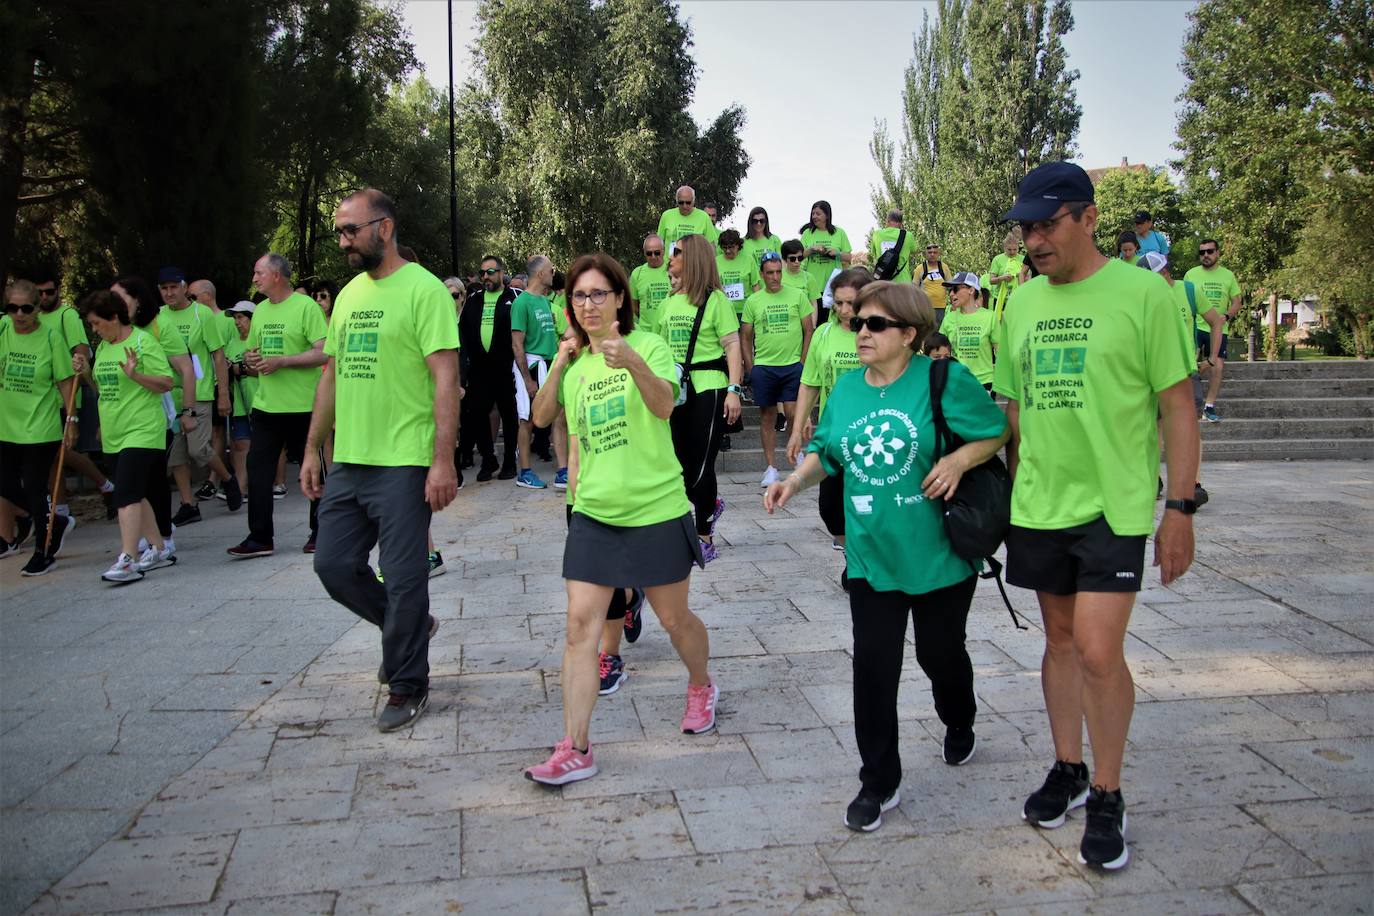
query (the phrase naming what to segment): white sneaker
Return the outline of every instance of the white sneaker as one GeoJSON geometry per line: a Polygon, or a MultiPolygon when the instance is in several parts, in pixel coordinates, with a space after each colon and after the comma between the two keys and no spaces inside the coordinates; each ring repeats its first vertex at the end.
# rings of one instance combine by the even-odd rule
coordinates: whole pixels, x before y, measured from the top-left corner
{"type": "Polygon", "coordinates": [[[103,580],[112,582],[125,583],[136,581],[143,578],[143,572],[139,569],[136,561],[127,554],[121,553],[111,568],[102,575],[103,580]]]}
{"type": "Polygon", "coordinates": [[[174,550],[167,545],[161,550],[150,547],[141,554],[137,567],[139,571],[145,572],[174,565],[177,561],[174,550]]]}
{"type": "Polygon", "coordinates": [[[765,488],[778,481],[779,475],[775,467],[770,465],[766,470],[761,480],[760,487],[765,488]]]}

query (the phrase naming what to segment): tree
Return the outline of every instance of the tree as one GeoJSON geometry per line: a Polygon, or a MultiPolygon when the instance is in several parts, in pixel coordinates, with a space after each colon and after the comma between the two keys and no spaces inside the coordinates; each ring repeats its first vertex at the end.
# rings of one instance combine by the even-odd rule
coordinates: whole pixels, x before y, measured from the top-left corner
{"type": "Polygon", "coordinates": [[[882,186],[873,193],[874,210],[880,221],[893,204],[903,208],[907,227],[921,239],[941,242],[949,263],[981,269],[999,249],[1004,232],[999,220],[1014,198],[1016,186],[1025,173],[1043,162],[1071,157],[1081,115],[1074,87],[1078,72],[1068,68],[1063,38],[1074,26],[1069,0],[940,0],[934,25],[926,16],[917,35],[903,93],[902,144],[895,145],[881,122],[870,147],[882,175],[882,186]]]}
{"type": "Polygon", "coordinates": [[[1374,261],[1374,237],[1368,229],[1374,222],[1374,176],[1344,173],[1321,179],[1305,205],[1304,224],[1297,234],[1296,245],[1283,278],[1287,288],[1304,293],[1318,293],[1321,309],[1328,324],[1352,332],[1354,354],[1362,359],[1369,357],[1371,350],[1371,327],[1374,322],[1374,275],[1363,267],[1374,261]]]}
{"type": "Polygon", "coordinates": [[[1145,170],[1115,169],[1107,171],[1095,186],[1095,197],[1099,215],[1096,239],[1099,249],[1114,254],[1117,235],[1124,230],[1134,230],[1134,213],[1140,210],[1148,211],[1153,218],[1155,229],[1169,237],[1171,245],[1170,258],[1172,274],[1179,276],[1197,262],[1191,231],[1185,220],[1179,193],[1163,166],[1145,170]]]}

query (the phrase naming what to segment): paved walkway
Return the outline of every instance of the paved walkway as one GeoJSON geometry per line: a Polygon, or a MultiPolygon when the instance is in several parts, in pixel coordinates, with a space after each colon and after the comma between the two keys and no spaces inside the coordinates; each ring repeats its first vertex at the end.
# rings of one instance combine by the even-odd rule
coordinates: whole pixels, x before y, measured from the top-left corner
{"type": "MultiPolygon", "coordinates": [[[[655,621],[625,654],[631,678],[619,693],[599,702],[592,729],[602,776],[552,792],[519,777],[560,735],[562,495],[471,483],[434,529],[451,571],[430,585],[441,630],[432,649],[432,706],[411,733],[376,733],[378,636],[325,598],[303,554],[304,508],[297,493],[277,506],[281,554],[234,564],[222,556],[246,524],[216,504],[177,537],[182,563],[125,589],[100,583],[115,537],[112,524],[82,525],[52,576],[24,581],[13,558],[0,566],[0,912],[101,912],[128,909],[197,913],[555,913],[713,910],[833,912],[1369,912],[1374,884],[1374,464],[1207,464],[1212,501],[1198,518],[1198,564],[1177,585],[1143,592],[1127,644],[1139,695],[1125,775],[1133,856],[1126,872],[1102,877],[1075,864],[1081,822],[1043,833],[1022,823],[1018,808],[1052,759],[1037,684],[1041,633],[1014,631],[990,584],[981,583],[968,630],[980,704],[978,756],[958,770],[939,762],[939,727],[922,674],[909,658],[900,706],[907,773],[901,806],[875,835],[852,835],[840,822],[858,781],[852,730],[848,608],[836,581],[841,562],[816,518],[814,496],[774,519],[763,514],[752,474],[727,483],[723,558],[693,579],[694,606],[711,628],[714,673],[722,690],[718,732],[697,738],[676,733],[686,678],[655,621]]],[[[1012,589],[1018,608],[1033,610],[1032,595],[1012,589]]]]}

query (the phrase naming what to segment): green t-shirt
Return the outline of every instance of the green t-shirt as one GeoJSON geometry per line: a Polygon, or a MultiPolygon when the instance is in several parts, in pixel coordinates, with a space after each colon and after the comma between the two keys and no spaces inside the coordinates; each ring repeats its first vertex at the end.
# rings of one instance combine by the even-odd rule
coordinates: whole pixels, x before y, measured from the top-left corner
{"type": "MultiPolygon", "coordinates": [[[[637,528],[678,518],[690,511],[680,466],[674,451],[669,422],[653,414],[645,404],[641,392],[627,369],[609,369],[602,354],[586,351],[564,371],[558,395],[566,410],[569,435],[577,439],[578,469],[575,485],[574,511],[608,525],[637,528]]],[[[670,382],[676,396],[677,386],[673,356],[663,340],[650,332],[634,330],[624,339],[646,362],[655,375],[670,382]]]]}
{"type": "Polygon", "coordinates": [[[652,268],[643,263],[632,271],[630,279],[631,297],[638,303],[639,309],[636,326],[644,330],[657,333],[659,316],[663,301],[667,298],[671,291],[671,279],[668,274],[666,263],[657,268],[652,268]]]}
{"type": "MultiPolygon", "coordinates": [[[[238,333],[237,326],[232,316],[222,310],[214,314],[216,318],[222,326],[222,336],[226,346],[232,340],[238,337],[238,333]]],[[[319,308],[318,303],[316,303],[316,308],[319,308]]],[[[313,297],[310,302],[314,303],[313,297]]]]}
{"type": "Polygon", "coordinates": [[[79,346],[84,345],[89,346],[89,341],[84,324],[76,309],[68,305],[62,305],[50,312],[36,311],[40,326],[56,332],[66,348],[69,355],[79,346]]]}
{"type": "MultiPolygon", "coordinates": [[[[1242,294],[1234,274],[1227,268],[1219,266],[1209,270],[1199,265],[1192,268],[1183,277],[1194,284],[1201,298],[1198,305],[1198,315],[1194,324],[1198,330],[1210,331],[1210,327],[1202,316],[1211,308],[1215,308],[1224,320],[1233,297],[1242,294]]],[[[1223,322],[1223,331],[1229,333],[1229,318],[1223,322]]]]}
{"type": "Polygon", "coordinates": [[[1185,346],[1190,353],[1197,352],[1195,323],[1200,317],[1199,311],[1209,308],[1208,303],[1203,299],[1194,285],[1194,302],[1189,301],[1186,284],[1191,281],[1175,280],[1171,287],[1174,303],[1179,315],[1185,346]]]}
{"type": "Polygon", "coordinates": [[[525,353],[539,356],[550,361],[557,350],[558,334],[550,301],[547,297],[522,291],[513,302],[511,308],[511,331],[521,331],[525,333],[524,347],[525,353]]]}
{"type": "MultiPolygon", "coordinates": [[[[236,379],[232,382],[232,417],[248,416],[252,409],[254,396],[257,389],[258,377],[245,374],[242,378],[236,379]]],[[[235,328],[235,332],[225,345],[225,358],[230,362],[241,362],[247,346],[245,340],[240,338],[235,328]]]]}
{"type": "MultiPolygon", "coordinates": [[[[807,450],[817,453],[828,475],[844,474],[846,553],[849,579],[866,579],[874,590],[922,594],[960,582],[982,567],[954,555],[943,527],[943,500],[926,500],[921,483],[935,463],[935,430],[929,395],[930,359],[916,354],[903,374],[884,389],[868,384],[863,371],[850,372],[837,382],[807,450]]],[[[949,428],[966,442],[996,437],[1006,428],[1006,417],[964,367],[952,364],[941,405],[949,428]]]]}
{"type": "Polygon", "coordinates": [[[1052,285],[1042,275],[1021,286],[1015,294],[1017,308],[1005,312],[1005,345],[995,366],[995,391],[1019,402],[1019,464],[1013,490],[1012,524],[1032,529],[1060,529],[1085,524],[1103,515],[1114,533],[1123,536],[1147,535],[1152,527],[1159,462],[1157,427],[1158,393],[1194,372],[1193,354],[1179,332],[1178,314],[1166,282],[1160,276],[1112,258],[1089,278],[1070,284],[1052,285]]]}
{"type": "Polygon", "coordinates": [[[738,253],[734,259],[729,259],[719,254],[716,259],[717,268],[721,278],[724,293],[736,310],[737,316],[742,315],[745,302],[760,283],[756,264],[752,262],[742,253],[738,253]]]}
{"type": "MultiPolygon", "coordinates": [[[[185,308],[176,311],[169,306],[163,306],[159,313],[159,319],[166,319],[180,331],[197,373],[195,401],[206,402],[214,400],[216,380],[213,353],[222,350],[225,342],[224,326],[207,306],[193,301],[185,308]]],[[[179,407],[182,403],[181,380],[178,376],[174,381],[173,400],[179,407]]]]}
{"type": "Polygon", "coordinates": [[[739,257],[746,257],[757,269],[764,254],[769,251],[780,254],[782,240],[776,235],[770,235],[763,238],[743,238],[742,248],[739,257]]]}
{"type": "MultiPolygon", "coordinates": [[[[713,289],[708,298],[692,359],[693,363],[707,362],[723,357],[724,352],[720,339],[739,331],[739,322],[732,306],[721,291],[713,289]]],[[[684,363],[697,310],[683,293],[670,295],[663,301],[657,332],[668,344],[675,362],[684,363]]],[[[690,378],[696,392],[724,388],[729,384],[727,372],[715,370],[693,370],[690,378]]]]}
{"type": "Polygon", "coordinates": [[[502,293],[501,289],[496,291],[483,291],[483,308],[480,326],[480,343],[484,351],[490,352],[494,330],[496,307],[502,293]]]}
{"type": "MultiPolygon", "coordinates": [[[[886,227],[874,231],[871,236],[869,245],[870,267],[876,265],[878,258],[888,250],[894,248],[901,232],[900,228],[886,227]]],[[[907,231],[903,244],[903,249],[899,254],[899,268],[897,273],[890,279],[894,282],[912,282],[911,263],[917,252],[917,243],[914,233],[907,231]]]]}
{"type": "Polygon", "coordinates": [[[417,264],[409,263],[379,281],[364,272],[357,274],[338,295],[326,339],[325,353],[335,359],[335,461],[386,467],[431,465],[434,446],[434,381],[425,358],[434,352],[459,348],[451,294],[439,279],[417,264]]]}
{"type": "Polygon", "coordinates": [[[1009,257],[1003,252],[995,256],[992,260],[989,271],[990,275],[1011,275],[1013,279],[992,286],[990,290],[992,297],[992,306],[995,317],[999,322],[1010,293],[1019,286],[1019,275],[1024,262],[1024,254],[1019,254],[1009,257]]]}
{"type": "Polygon", "coordinates": [[[803,339],[803,319],[810,316],[813,309],[809,303],[802,301],[795,291],[784,287],[774,294],[762,289],[748,298],[743,311],[743,322],[752,325],[754,336],[754,364],[772,367],[791,366],[800,362],[803,339]]]}
{"type": "Polygon", "coordinates": [[[555,325],[556,339],[561,340],[569,325],[569,320],[567,314],[568,305],[565,292],[561,291],[554,294],[551,304],[555,325]]]}
{"type": "Polygon", "coordinates": [[[160,314],[144,329],[154,337],[162,348],[164,357],[168,361],[171,374],[174,380],[174,388],[168,395],[176,411],[180,411],[185,405],[183,397],[181,372],[171,364],[172,358],[183,357],[189,360],[189,353],[186,342],[177,324],[172,321],[164,319],[160,314]]]}
{"type": "MultiPolygon", "coordinates": [[[[259,303],[254,311],[246,345],[247,349],[258,349],[263,357],[292,356],[309,351],[315,342],[325,339],[328,327],[321,309],[310,297],[293,292],[279,304],[265,300],[259,303]]],[[[268,375],[258,376],[253,408],[268,413],[308,413],[312,411],[316,386],[320,377],[320,367],[291,367],[279,369],[268,375]]]]}
{"type": "Polygon", "coordinates": [[[992,347],[992,334],[996,319],[991,310],[980,308],[967,314],[956,308],[947,311],[938,331],[950,338],[953,356],[971,371],[980,384],[992,383],[994,370],[992,347]]]}
{"type": "MultiPolygon", "coordinates": [[[[838,256],[808,255],[804,263],[804,268],[809,278],[808,289],[808,296],[812,301],[821,298],[834,270],[843,268],[843,264],[838,256]]],[[[813,245],[821,245],[834,249],[837,253],[849,253],[852,249],[847,235],[841,227],[834,227],[832,232],[821,231],[811,227],[801,233],[800,240],[805,250],[809,250],[813,245]]]]}
{"type": "Polygon", "coordinates": [[[665,243],[665,261],[675,248],[677,241],[689,235],[700,234],[714,245],[720,234],[703,209],[694,208],[689,215],[683,216],[677,207],[662,212],[656,233],[665,243]]]}
{"type": "Polygon", "coordinates": [[[19,444],[54,443],[62,438],[62,421],[60,413],[63,402],[56,384],[73,376],[71,354],[63,335],[41,323],[27,334],[18,333],[11,323],[0,329],[0,441],[19,444]]]}
{"type": "Polygon", "coordinates": [[[803,261],[803,267],[795,273],[790,273],[785,264],[782,274],[783,287],[795,290],[797,294],[811,304],[814,310],[814,302],[821,294],[812,295],[810,288],[810,277],[806,270],[803,261]]]}
{"type": "Polygon", "coordinates": [[[143,329],[135,328],[127,339],[117,345],[102,341],[96,349],[93,365],[93,376],[99,389],[98,409],[101,427],[102,451],[106,454],[115,454],[127,448],[165,449],[169,422],[162,395],[151,391],[127,376],[120,366],[131,350],[137,354],[136,371],[144,375],[170,377],[174,375],[162,347],[154,336],[143,329]]]}
{"type": "Polygon", "coordinates": [[[823,413],[830,394],[839,378],[862,365],[856,353],[856,333],[835,321],[829,321],[813,334],[803,369],[801,380],[802,384],[819,389],[819,410],[823,413]]]}

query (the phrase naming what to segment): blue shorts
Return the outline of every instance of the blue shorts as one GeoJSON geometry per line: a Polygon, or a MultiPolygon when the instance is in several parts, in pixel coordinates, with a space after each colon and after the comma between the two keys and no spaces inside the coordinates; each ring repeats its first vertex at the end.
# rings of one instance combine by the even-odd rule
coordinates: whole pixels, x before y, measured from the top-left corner
{"type": "Polygon", "coordinates": [[[774,406],[779,403],[790,403],[796,401],[799,389],[803,365],[799,362],[788,366],[772,366],[754,365],[751,374],[751,381],[754,403],[761,407],[774,406]]]}
{"type": "Polygon", "coordinates": [[[251,439],[251,421],[249,416],[243,415],[231,417],[231,437],[233,441],[243,441],[251,439]]]}
{"type": "MultiPolygon", "coordinates": [[[[1211,337],[1211,330],[1196,329],[1195,335],[1198,352],[1202,361],[1210,357],[1211,337]]],[[[1228,359],[1228,334],[1223,334],[1221,339],[1217,357],[1224,360],[1228,359]]]]}

